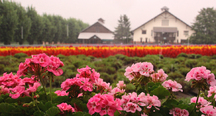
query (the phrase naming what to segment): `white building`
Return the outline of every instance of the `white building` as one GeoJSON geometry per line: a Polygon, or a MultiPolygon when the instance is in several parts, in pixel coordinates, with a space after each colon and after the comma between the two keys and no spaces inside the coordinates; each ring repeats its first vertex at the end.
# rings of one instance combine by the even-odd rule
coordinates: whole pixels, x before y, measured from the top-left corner
{"type": "Polygon", "coordinates": [[[133,42],[138,43],[187,43],[187,40],[194,32],[189,25],[184,22],[180,19],[175,16],[168,11],[169,10],[167,7],[163,7],[161,10],[163,11],[158,15],[145,23],[138,27],[132,31],[133,35],[133,42]]]}

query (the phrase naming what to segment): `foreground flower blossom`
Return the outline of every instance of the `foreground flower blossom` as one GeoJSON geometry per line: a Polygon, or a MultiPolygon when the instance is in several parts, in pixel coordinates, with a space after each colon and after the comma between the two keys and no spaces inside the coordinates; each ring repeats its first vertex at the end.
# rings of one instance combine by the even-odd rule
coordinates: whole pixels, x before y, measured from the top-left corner
{"type": "Polygon", "coordinates": [[[53,92],[57,94],[57,96],[68,96],[69,94],[69,92],[66,93],[66,91],[62,91],[58,90],[57,91],[53,92]]]}
{"type": "Polygon", "coordinates": [[[75,112],[75,109],[70,105],[66,103],[62,103],[58,105],[57,106],[62,113],[64,114],[66,112],[75,112]]]}
{"type": "Polygon", "coordinates": [[[102,116],[108,114],[110,116],[114,116],[114,113],[117,111],[122,110],[120,99],[116,98],[114,101],[114,97],[110,95],[106,94],[100,95],[102,94],[96,94],[96,95],[89,99],[88,104],[87,102],[87,106],[89,110],[89,114],[91,114],[91,115],[95,113],[95,112],[100,114],[102,116]]]}
{"type": "Polygon", "coordinates": [[[214,96],[215,102],[216,100],[216,86],[210,86],[207,97],[211,97],[214,93],[215,95],[214,96]]]}
{"type": "Polygon", "coordinates": [[[168,81],[164,81],[162,84],[162,86],[169,90],[174,91],[172,92],[176,92],[181,91],[181,92],[184,90],[181,89],[182,87],[183,86],[175,81],[169,80],[168,81]]]}
{"type": "Polygon", "coordinates": [[[126,86],[126,84],[124,84],[124,81],[120,81],[117,83],[117,87],[120,89],[124,89],[126,86]]]}
{"type": "Polygon", "coordinates": [[[206,67],[202,66],[201,67],[197,67],[193,68],[187,73],[185,81],[195,80],[196,81],[202,82],[202,79],[206,80],[207,83],[212,86],[216,85],[216,82],[215,77],[213,73],[211,73],[211,71],[206,69],[206,67]]]}
{"type": "MultiPolygon", "coordinates": [[[[199,97],[197,106],[195,107],[198,108],[199,108],[207,106],[211,104],[211,103],[206,100],[202,97],[199,97]]],[[[197,97],[193,97],[193,99],[192,97],[190,102],[192,103],[196,103],[197,97]]]]}
{"type": "Polygon", "coordinates": [[[132,64],[132,65],[131,67],[127,67],[125,70],[126,72],[124,74],[130,81],[135,78],[139,78],[141,75],[144,76],[149,77],[151,73],[152,73],[154,72],[153,67],[153,65],[152,64],[148,62],[142,62],[144,63],[139,62],[141,63],[132,64]]]}
{"type": "Polygon", "coordinates": [[[174,116],[189,116],[189,113],[186,109],[174,108],[170,110],[169,114],[173,115],[174,116]]]}
{"type": "Polygon", "coordinates": [[[165,74],[166,73],[162,70],[164,69],[160,69],[160,71],[159,69],[157,73],[154,73],[151,75],[153,83],[154,82],[161,82],[165,81],[168,76],[169,75],[165,74]]]}
{"type": "Polygon", "coordinates": [[[152,105],[153,106],[157,109],[159,110],[159,108],[156,108],[161,106],[161,103],[157,96],[150,96],[149,94],[145,95],[145,93],[141,92],[143,93],[140,93],[137,97],[137,93],[135,92],[131,93],[127,94],[129,95],[123,95],[121,101],[123,109],[124,110],[127,112],[135,113],[137,111],[141,111],[143,110],[139,107],[141,106],[145,106],[149,109],[151,109],[152,105]]]}
{"type": "Polygon", "coordinates": [[[110,86],[110,83],[107,83],[102,80],[104,79],[98,78],[94,84],[96,86],[96,90],[100,92],[102,94],[103,93],[110,92],[112,90],[112,86],[110,86]]]}
{"type": "Polygon", "coordinates": [[[200,108],[200,111],[206,116],[216,116],[216,108],[215,108],[211,105],[209,106],[207,106],[200,108]]]}

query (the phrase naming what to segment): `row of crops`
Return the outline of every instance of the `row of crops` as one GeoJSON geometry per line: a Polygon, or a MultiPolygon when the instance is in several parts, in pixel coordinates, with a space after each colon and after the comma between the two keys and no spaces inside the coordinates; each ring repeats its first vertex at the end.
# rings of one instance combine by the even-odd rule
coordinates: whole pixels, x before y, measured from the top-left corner
{"type": "Polygon", "coordinates": [[[211,56],[216,54],[216,45],[189,45],[191,46],[183,45],[174,45],[160,46],[156,45],[152,46],[136,46],[130,45],[132,46],[55,46],[35,46],[5,47],[0,47],[0,56],[15,55],[13,54],[20,53],[24,53],[30,56],[31,55],[36,54],[45,53],[48,55],[54,55],[56,56],[60,54],[67,56],[72,55],[79,55],[84,54],[82,55],[91,56],[89,55],[96,57],[103,58],[118,54],[127,55],[125,56],[132,57],[136,56],[139,57],[143,57],[147,55],[155,55],[159,54],[164,56],[165,57],[169,57],[173,58],[177,57],[180,53],[193,54],[198,54],[202,55],[211,56]]]}

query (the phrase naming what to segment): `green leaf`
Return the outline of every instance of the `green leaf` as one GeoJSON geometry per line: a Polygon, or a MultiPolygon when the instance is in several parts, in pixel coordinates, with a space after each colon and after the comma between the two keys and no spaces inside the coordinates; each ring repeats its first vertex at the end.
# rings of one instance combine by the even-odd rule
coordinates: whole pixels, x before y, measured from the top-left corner
{"type": "Polygon", "coordinates": [[[160,99],[164,99],[165,97],[170,95],[169,91],[167,90],[162,86],[158,86],[158,87],[150,92],[151,95],[155,95],[160,99]]]}
{"type": "Polygon", "coordinates": [[[155,89],[159,87],[160,86],[162,85],[159,83],[150,82],[147,84],[148,88],[149,93],[150,92],[155,89]]]}
{"type": "Polygon", "coordinates": [[[72,115],[75,116],[83,116],[83,112],[79,111],[80,112],[76,112],[72,115]]]}
{"type": "Polygon", "coordinates": [[[2,97],[0,97],[0,102],[4,101],[4,98],[2,97]]]}
{"type": "Polygon", "coordinates": [[[58,114],[59,112],[60,114],[60,111],[58,107],[53,107],[49,108],[46,112],[46,115],[49,116],[54,116],[58,114]]]}
{"type": "Polygon", "coordinates": [[[33,115],[36,116],[44,116],[44,113],[42,111],[36,110],[38,111],[35,111],[33,115]]]}
{"type": "Polygon", "coordinates": [[[53,103],[58,103],[67,102],[70,98],[67,96],[55,96],[57,97],[53,99],[53,103]]]}
{"type": "Polygon", "coordinates": [[[51,101],[49,101],[45,103],[45,108],[48,109],[52,107],[52,105],[51,101]]]}
{"type": "Polygon", "coordinates": [[[18,99],[13,99],[9,97],[9,98],[6,99],[5,102],[10,103],[14,103],[18,102],[18,99]]]}
{"type": "Polygon", "coordinates": [[[27,96],[23,97],[19,97],[18,100],[25,103],[28,103],[32,101],[32,98],[30,97],[27,96]]]}
{"type": "Polygon", "coordinates": [[[21,110],[18,108],[17,108],[11,104],[5,103],[1,103],[0,106],[0,112],[5,113],[7,113],[9,115],[20,115],[21,114],[21,110]]]}
{"type": "Polygon", "coordinates": [[[44,104],[41,102],[38,104],[38,106],[41,110],[45,111],[49,108],[46,108],[44,104]]]}

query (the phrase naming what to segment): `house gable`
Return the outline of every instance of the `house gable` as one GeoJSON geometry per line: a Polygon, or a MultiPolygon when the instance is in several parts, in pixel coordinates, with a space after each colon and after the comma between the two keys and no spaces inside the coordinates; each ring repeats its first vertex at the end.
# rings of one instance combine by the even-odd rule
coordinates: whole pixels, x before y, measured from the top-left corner
{"type": "Polygon", "coordinates": [[[165,11],[163,12],[151,19],[145,23],[138,27],[133,30],[132,29],[132,33],[138,29],[142,27],[152,21],[154,21],[158,19],[167,19],[165,18],[170,19],[175,19],[177,22],[178,20],[183,23],[187,26],[191,28],[191,26],[184,22],[180,19],[168,11],[165,11]]]}
{"type": "Polygon", "coordinates": [[[84,30],[81,32],[85,32],[96,33],[114,33],[111,31],[102,24],[99,22],[97,22],[95,23],[84,30]]]}

